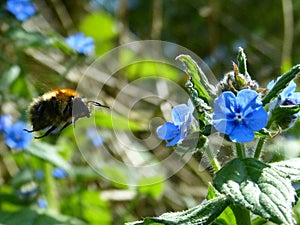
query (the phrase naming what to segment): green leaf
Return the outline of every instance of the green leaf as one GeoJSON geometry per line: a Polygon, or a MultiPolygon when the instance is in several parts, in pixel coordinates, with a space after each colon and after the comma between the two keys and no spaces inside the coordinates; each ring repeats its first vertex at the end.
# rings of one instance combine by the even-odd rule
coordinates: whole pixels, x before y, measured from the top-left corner
{"type": "Polygon", "coordinates": [[[277,125],[284,130],[290,127],[293,123],[295,120],[295,114],[299,112],[300,110],[300,105],[279,105],[278,107],[273,110],[271,115],[272,115],[270,120],[273,122],[273,120],[276,124],[277,125]]]}
{"type": "Polygon", "coordinates": [[[159,197],[162,193],[163,190],[165,177],[157,175],[158,176],[148,177],[142,178],[138,180],[138,190],[140,193],[148,195],[154,198],[157,197],[159,197]]]}
{"type": "Polygon", "coordinates": [[[18,77],[20,75],[21,69],[18,65],[13,65],[8,69],[3,72],[2,71],[2,76],[0,78],[0,91],[4,91],[8,92],[12,84],[18,77]]]}
{"type": "Polygon", "coordinates": [[[167,78],[174,81],[178,81],[179,75],[180,74],[178,70],[171,66],[167,64],[159,62],[147,61],[144,61],[136,63],[130,65],[125,68],[126,70],[126,76],[131,80],[133,80],[142,77],[162,77],[167,78]]]}
{"type": "Polygon", "coordinates": [[[206,135],[210,134],[210,128],[212,121],[212,108],[208,105],[216,96],[216,90],[214,86],[210,84],[207,78],[201,69],[193,59],[188,55],[180,55],[176,58],[183,62],[186,67],[186,72],[189,78],[185,85],[188,90],[189,90],[190,96],[194,106],[196,107],[198,114],[199,124],[200,130],[203,134],[207,131],[209,131],[206,135]]]}
{"type": "Polygon", "coordinates": [[[269,165],[252,158],[243,158],[245,159],[236,158],[227,163],[221,170],[217,172],[213,182],[214,187],[220,192],[231,198],[234,203],[240,206],[248,209],[252,212],[276,223],[292,224],[296,223],[293,218],[292,205],[294,201],[295,192],[290,180],[288,179],[275,169],[269,165]]]}
{"type": "Polygon", "coordinates": [[[113,182],[114,185],[119,188],[127,189],[128,179],[127,175],[124,170],[121,169],[116,166],[112,166],[106,165],[101,167],[101,172],[104,177],[113,182]]]}
{"type": "Polygon", "coordinates": [[[20,47],[26,48],[29,47],[47,47],[51,46],[50,38],[49,40],[45,35],[44,37],[41,33],[35,32],[30,32],[23,29],[19,27],[12,27],[8,30],[7,35],[20,47]]]}
{"type": "Polygon", "coordinates": [[[116,27],[117,25],[115,19],[108,14],[103,11],[104,12],[95,12],[90,14],[81,20],[81,22],[79,28],[85,35],[92,37],[96,40],[101,40],[101,41],[114,38],[117,34],[117,30],[116,27]]]}
{"type": "Polygon", "coordinates": [[[300,64],[293,66],[288,72],[287,72],[281,76],[279,80],[277,81],[273,87],[269,92],[262,100],[263,105],[265,105],[268,103],[275,97],[288,85],[291,80],[293,80],[300,71],[300,64]]]}
{"type": "Polygon", "coordinates": [[[284,176],[288,178],[293,182],[300,181],[300,158],[294,158],[292,159],[269,164],[273,168],[283,173],[283,177],[284,176]]]}
{"type": "Polygon", "coordinates": [[[35,156],[52,164],[65,170],[69,173],[71,172],[71,169],[69,164],[59,155],[58,150],[56,146],[45,143],[38,141],[40,142],[32,142],[32,143],[25,151],[35,156]]]}
{"type": "Polygon", "coordinates": [[[103,200],[100,196],[99,191],[85,190],[81,192],[76,192],[76,194],[68,196],[68,197],[63,199],[61,206],[62,212],[69,215],[79,216],[90,225],[107,225],[112,224],[112,216],[111,209],[109,203],[103,200]]]}
{"type": "Polygon", "coordinates": [[[243,48],[239,47],[239,50],[237,58],[238,62],[238,67],[239,73],[240,73],[246,76],[250,76],[249,75],[247,71],[247,61],[246,56],[243,50],[243,48]]]}
{"type": "Polygon", "coordinates": [[[181,61],[182,62],[183,62],[186,67],[186,72],[195,89],[198,91],[198,97],[199,97],[204,100],[207,104],[213,99],[216,97],[216,91],[215,87],[211,84],[209,82],[205,74],[204,73],[194,60],[188,55],[179,55],[176,59],[181,61]]]}
{"type": "Polygon", "coordinates": [[[137,224],[150,225],[162,224],[167,225],[192,225],[199,224],[204,225],[209,224],[217,218],[230,203],[226,196],[222,195],[210,200],[205,203],[192,208],[181,212],[177,212],[165,213],[158,217],[151,217],[147,218],[143,221],[132,222],[130,223],[126,223],[126,225],[139,225],[137,224]]]}
{"type": "Polygon", "coordinates": [[[146,130],[147,128],[143,125],[135,121],[131,120],[127,117],[125,117],[116,113],[108,113],[103,110],[104,111],[101,111],[95,110],[95,121],[97,126],[110,129],[121,130],[128,130],[135,131],[146,130]]]}
{"type": "Polygon", "coordinates": [[[39,224],[48,225],[66,225],[64,224],[73,225],[84,225],[85,223],[74,218],[61,215],[57,214],[52,214],[40,213],[31,209],[26,208],[22,209],[22,210],[14,212],[0,211],[0,221],[1,225],[14,225],[18,224],[27,225],[41,225],[39,224]]]}
{"type": "MultiPolygon", "coordinates": [[[[218,225],[236,225],[236,221],[235,216],[233,213],[232,209],[230,207],[226,207],[226,209],[218,216],[216,220],[215,220],[218,225]]],[[[210,184],[208,188],[207,200],[209,200],[215,198],[219,196],[216,192],[215,188],[210,184]]]]}

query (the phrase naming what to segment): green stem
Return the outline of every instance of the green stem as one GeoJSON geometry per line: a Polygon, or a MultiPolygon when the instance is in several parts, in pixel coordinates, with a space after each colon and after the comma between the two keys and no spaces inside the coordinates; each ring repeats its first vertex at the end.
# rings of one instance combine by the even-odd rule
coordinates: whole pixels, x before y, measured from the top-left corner
{"type": "Polygon", "coordinates": [[[236,148],[236,155],[240,158],[245,158],[247,157],[246,148],[245,150],[245,145],[242,143],[237,143],[235,144],[236,148]]]}
{"type": "Polygon", "coordinates": [[[232,205],[230,206],[235,216],[236,222],[237,225],[251,225],[250,211],[237,205],[232,205]]]}
{"type": "Polygon", "coordinates": [[[45,162],[44,164],[45,182],[45,190],[47,199],[48,207],[48,208],[52,210],[56,210],[57,209],[57,205],[56,190],[54,178],[52,175],[52,168],[53,168],[51,164],[45,162]]]}
{"type": "Polygon", "coordinates": [[[212,151],[210,147],[209,146],[206,148],[206,152],[212,166],[215,172],[219,171],[221,167],[215,155],[212,151]]]}
{"type": "Polygon", "coordinates": [[[265,138],[260,138],[257,144],[254,156],[255,159],[259,159],[262,149],[263,146],[265,142],[265,138]]]}

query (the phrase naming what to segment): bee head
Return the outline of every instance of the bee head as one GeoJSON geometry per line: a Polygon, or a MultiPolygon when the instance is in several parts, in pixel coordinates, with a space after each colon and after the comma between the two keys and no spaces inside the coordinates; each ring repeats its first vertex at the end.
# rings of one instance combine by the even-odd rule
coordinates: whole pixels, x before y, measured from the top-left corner
{"type": "Polygon", "coordinates": [[[73,99],[73,105],[72,112],[73,122],[75,126],[75,122],[80,118],[85,117],[90,117],[91,113],[91,111],[90,106],[93,105],[98,107],[102,107],[109,108],[108,106],[103,105],[98,102],[94,101],[86,101],[82,98],[81,98],[78,97],[73,99]]]}
{"type": "Polygon", "coordinates": [[[73,99],[72,114],[74,125],[79,118],[86,117],[90,117],[91,112],[90,109],[87,104],[84,100],[83,98],[76,97],[73,99]]]}

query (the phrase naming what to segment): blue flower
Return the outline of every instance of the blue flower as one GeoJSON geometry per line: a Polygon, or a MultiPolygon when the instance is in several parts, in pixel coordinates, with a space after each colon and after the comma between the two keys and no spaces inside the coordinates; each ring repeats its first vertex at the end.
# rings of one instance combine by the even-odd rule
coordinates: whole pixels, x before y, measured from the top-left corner
{"type": "Polygon", "coordinates": [[[42,180],[44,177],[44,172],[41,170],[37,170],[36,169],[35,176],[37,180],[42,180]]]}
{"type": "MultiPolygon", "coordinates": [[[[288,110],[300,105],[300,92],[295,92],[297,87],[296,83],[292,80],[283,90],[278,96],[278,97],[268,104],[268,107],[270,112],[271,120],[273,120],[284,130],[289,128],[293,126],[297,120],[300,114],[300,112],[290,111],[288,110]]],[[[276,81],[271,81],[266,88],[271,89],[280,78],[279,76],[276,81]]]]}
{"type": "Polygon", "coordinates": [[[99,147],[103,145],[103,143],[104,143],[102,138],[100,138],[102,137],[98,135],[96,128],[92,127],[91,127],[89,128],[88,128],[86,132],[87,132],[87,135],[92,142],[95,147],[99,147]]]}
{"type": "Polygon", "coordinates": [[[43,208],[43,209],[47,208],[48,204],[46,200],[44,199],[38,199],[37,203],[39,208],[43,208]]]}
{"type": "Polygon", "coordinates": [[[58,179],[62,179],[67,177],[67,173],[64,169],[58,168],[54,168],[52,171],[53,178],[54,177],[58,179]]]}
{"type": "Polygon", "coordinates": [[[216,130],[229,136],[230,139],[234,142],[251,142],[254,138],[254,131],[258,131],[267,125],[268,115],[266,111],[263,107],[261,102],[258,98],[258,93],[252,90],[247,90],[245,89],[238,92],[237,97],[231,92],[227,91],[222,93],[219,97],[215,99],[214,104],[213,124],[216,130]]]}
{"type": "MultiPolygon", "coordinates": [[[[295,92],[297,87],[296,83],[292,80],[289,84],[279,95],[279,97],[272,102],[271,103],[271,107],[277,105],[277,104],[282,105],[296,105],[300,104],[300,92],[295,92]]],[[[271,89],[275,84],[280,78],[281,77],[277,78],[276,82],[274,80],[270,82],[267,86],[268,89],[271,89]]]]}
{"type": "Polygon", "coordinates": [[[77,33],[77,34],[67,37],[66,40],[67,45],[75,50],[80,53],[86,55],[90,53],[94,50],[94,42],[93,38],[89,37],[87,37],[82,33],[77,33]]]}
{"type": "Polygon", "coordinates": [[[170,141],[165,145],[168,146],[172,146],[176,144],[180,143],[184,140],[187,135],[187,132],[190,126],[192,118],[192,114],[194,109],[191,103],[190,102],[188,107],[186,104],[182,104],[175,106],[172,110],[172,118],[174,122],[167,122],[161,126],[157,128],[157,134],[160,139],[170,141]]]}
{"type": "Polygon", "coordinates": [[[0,132],[1,132],[5,133],[7,130],[12,124],[12,119],[10,115],[5,114],[1,116],[0,121],[0,132]]]}
{"type": "Polygon", "coordinates": [[[20,21],[24,21],[29,18],[35,14],[36,10],[35,6],[32,4],[30,0],[8,0],[6,4],[6,8],[10,13],[14,14],[16,18],[20,21]]]}
{"type": "Polygon", "coordinates": [[[30,144],[34,134],[26,132],[23,130],[26,128],[26,124],[24,122],[20,121],[19,121],[17,122],[8,128],[6,129],[5,136],[5,142],[10,148],[23,149],[27,148],[30,144]]]}

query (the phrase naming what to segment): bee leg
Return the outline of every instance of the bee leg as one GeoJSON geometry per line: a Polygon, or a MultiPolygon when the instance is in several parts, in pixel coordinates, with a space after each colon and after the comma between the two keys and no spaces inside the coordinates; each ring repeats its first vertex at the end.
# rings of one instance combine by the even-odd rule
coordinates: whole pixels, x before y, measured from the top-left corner
{"type": "Polygon", "coordinates": [[[72,121],[68,121],[68,123],[67,121],[59,131],[60,132],[70,125],[71,123],[72,125],[72,121]]]}
{"type": "Polygon", "coordinates": [[[41,136],[35,137],[35,139],[39,139],[49,135],[51,132],[57,128],[58,127],[54,125],[48,129],[45,134],[41,136]]]}
{"type": "Polygon", "coordinates": [[[30,130],[26,129],[22,129],[25,131],[29,133],[31,133],[35,131],[34,129],[30,130]]]}

